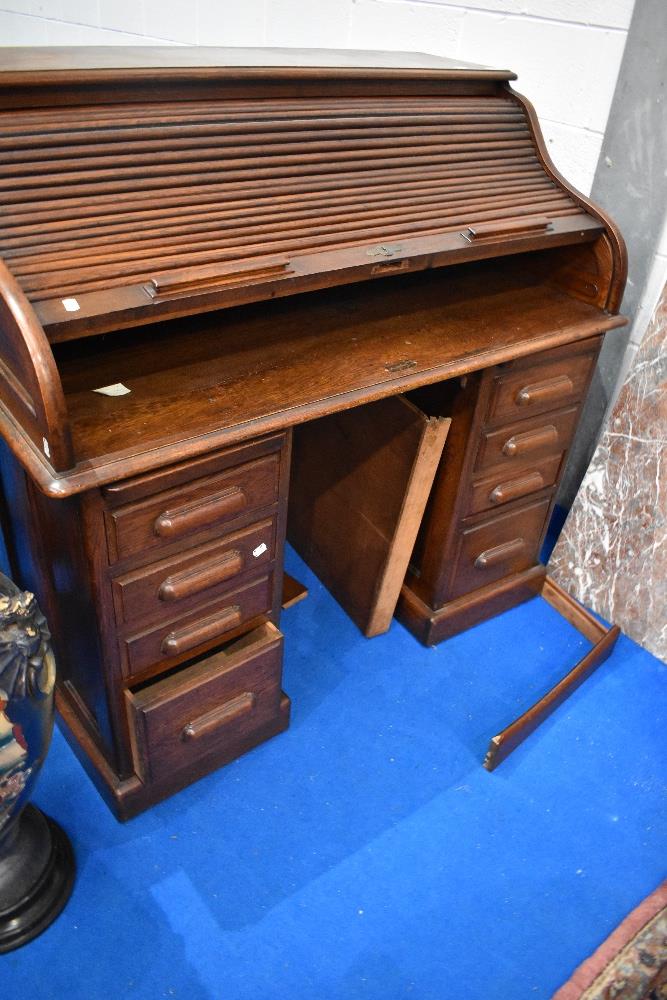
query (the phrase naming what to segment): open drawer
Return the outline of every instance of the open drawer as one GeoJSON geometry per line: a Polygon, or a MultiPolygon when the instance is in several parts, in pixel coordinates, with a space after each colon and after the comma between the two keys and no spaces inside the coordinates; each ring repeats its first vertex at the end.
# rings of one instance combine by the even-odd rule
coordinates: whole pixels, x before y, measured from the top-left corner
{"type": "Polygon", "coordinates": [[[160,680],[126,692],[127,705],[137,773],[147,782],[170,781],[175,773],[192,770],[195,776],[234,759],[286,726],[284,698],[281,689],[283,635],[269,622],[233,641],[225,648],[160,680]]]}

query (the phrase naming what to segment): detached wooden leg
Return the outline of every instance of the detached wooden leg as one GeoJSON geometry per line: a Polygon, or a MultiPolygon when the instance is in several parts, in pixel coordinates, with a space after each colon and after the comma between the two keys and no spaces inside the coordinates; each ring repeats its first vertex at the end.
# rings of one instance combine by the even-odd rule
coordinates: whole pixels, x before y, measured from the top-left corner
{"type": "Polygon", "coordinates": [[[618,625],[608,629],[548,577],[544,581],[542,595],[558,612],[594,644],[593,648],[545,695],[512,723],[491,739],[483,765],[488,771],[492,771],[519,745],[563,702],[576,690],[611,653],[620,633],[618,625]]]}

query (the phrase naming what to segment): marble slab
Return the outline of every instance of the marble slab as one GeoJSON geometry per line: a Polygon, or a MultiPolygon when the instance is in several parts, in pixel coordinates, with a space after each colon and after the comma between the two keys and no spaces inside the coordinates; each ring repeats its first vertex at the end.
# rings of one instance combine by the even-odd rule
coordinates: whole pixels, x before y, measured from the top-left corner
{"type": "Polygon", "coordinates": [[[658,657],[667,661],[667,414],[667,285],[631,366],[551,558],[548,571],[554,580],[583,604],[598,613],[658,657]]]}

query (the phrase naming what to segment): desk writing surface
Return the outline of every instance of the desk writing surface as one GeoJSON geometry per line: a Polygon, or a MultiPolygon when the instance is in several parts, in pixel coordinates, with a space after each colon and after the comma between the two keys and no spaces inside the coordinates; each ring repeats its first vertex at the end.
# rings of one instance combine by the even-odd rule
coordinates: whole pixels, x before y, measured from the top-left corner
{"type": "Polygon", "coordinates": [[[206,436],[205,448],[286,426],[527,353],[551,344],[583,338],[623,322],[527,276],[521,261],[462,268],[399,279],[390,279],[227,312],[161,327],[158,344],[156,331],[117,337],[92,351],[83,345],[62,346],[58,354],[78,462],[94,463],[100,475],[115,461],[179,441],[186,447],[199,436],[206,436]],[[132,391],[127,395],[109,398],[91,390],[120,382],[132,391]],[[187,405],[187,427],[181,423],[187,405]]]}

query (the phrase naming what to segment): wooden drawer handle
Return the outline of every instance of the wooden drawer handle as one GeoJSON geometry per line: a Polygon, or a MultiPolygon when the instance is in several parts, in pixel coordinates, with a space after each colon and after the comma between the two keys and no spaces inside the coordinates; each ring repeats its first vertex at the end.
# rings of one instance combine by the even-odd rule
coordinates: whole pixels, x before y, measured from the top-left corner
{"type": "Polygon", "coordinates": [[[233,486],[212,496],[166,511],[159,515],[154,524],[154,532],[157,536],[165,538],[175,538],[185,533],[205,527],[222,517],[226,517],[242,512],[247,504],[247,498],[243,490],[237,486],[233,486]]]}
{"type": "Polygon", "coordinates": [[[535,471],[525,476],[499,484],[490,492],[489,497],[490,502],[499,505],[524,496],[540,489],[544,487],[544,481],[543,477],[539,472],[535,471]]]}
{"type": "Polygon", "coordinates": [[[515,398],[517,405],[524,406],[556,401],[569,396],[574,392],[574,384],[568,375],[562,375],[541,382],[525,386],[518,391],[515,398]]]}
{"type": "Polygon", "coordinates": [[[525,548],[526,544],[523,538],[519,537],[484,551],[479,554],[476,559],[474,564],[476,569],[490,569],[521,553],[525,548]]]}
{"type": "Polygon", "coordinates": [[[162,640],[161,651],[164,656],[176,656],[188,651],[203,643],[222,636],[230,629],[240,624],[242,620],[241,609],[236,605],[224,609],[215,615],[198,621],[192,625],[180,630],[171,632],[162,640]]]}
{"type": "Polygon", "coordinates": [[[502,449],[503,454],[509,457],[513,457],[546,447],[556,447],[559,439],[557,428],[553,425],[548,425],[537,429],[514,435],[505,442],[502,449]]]}
{"type": "Polygon", "coordinates": [[[551,226],[551,222],[548,218],[540,216],[530,216],[519,220],[509,221],[502,220],[495,222],[483,223],[468,227],[461,235],[470,242],[481,239],[492,238],[508,235],[519,235],[544,232],[551,226]]]}
{"type": "Polygon", "coordinates": [[[145,287],[148,293],[154,298],[164,298],[223,288],[228,285],[251,284],[290,273],[290,262],[288,257],[279,256],[272,258],[249,258],[245,260],[224,264],[195,265],[163,273],[152,277],[145,287]]]}
{"type": "Polygon", "coordinates": [[[214,731],[220,726],[242,715],[248,714],[255,707],[256,697],[253,692],[245,692],[235,698],[217,707],[186,724],[183,729],[181,735],[182,740],[186,742],[202,738],[214,731]]]}
{"type": "Polygon", "coordinates": [[[158,596],[161,601],[170,602],[177,601],[195,595],[232,577],[239,573],[244,568],[244,556],[239,550],[231,550],[219,558],[193,570],[171,576],[164,580],[158,591],[158,596]]]}

